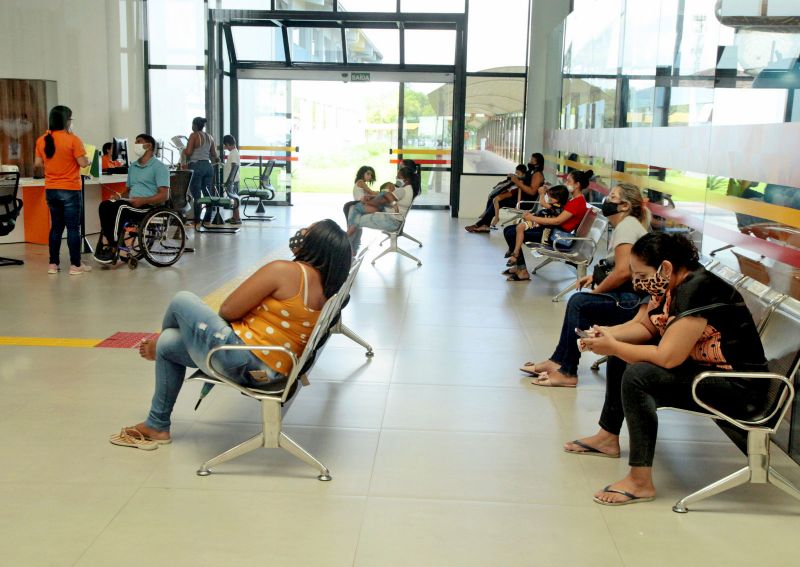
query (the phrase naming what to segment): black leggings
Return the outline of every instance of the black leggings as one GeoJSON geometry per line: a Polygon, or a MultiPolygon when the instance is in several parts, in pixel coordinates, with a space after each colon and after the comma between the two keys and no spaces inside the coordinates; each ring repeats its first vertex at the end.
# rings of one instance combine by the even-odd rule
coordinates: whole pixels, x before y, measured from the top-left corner
{"type": "MultiPolygon", "coordinates": [[[[607,366],[607,380],[605,401],[599,422],[600,428],[619,436],[623,420],[627,420],[630,443],[629,467],[652,467],[658,427],[657,407],[671,407],[706,412],[692,400],[691,385],[696,375],[711,368],[688,361],[672,369],[666,369],[648,362],[629,364],[615,357],[610,357],[607,366]]],[[[705,399],[713,400],[715,408],[733,415],[740,415],[750,409],[750,405],[760,399],[764,392],[758,386],[767,386],[767,380],[745,385],[744,381],[726,378],[708,378],[698,388],[698,394],[705,399]]]]}

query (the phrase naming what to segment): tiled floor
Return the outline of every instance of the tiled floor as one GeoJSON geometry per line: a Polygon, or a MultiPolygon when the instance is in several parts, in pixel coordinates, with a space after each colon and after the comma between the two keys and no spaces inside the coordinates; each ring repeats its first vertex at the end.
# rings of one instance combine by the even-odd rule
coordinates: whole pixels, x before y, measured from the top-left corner
{"type": "MultiPolygon", "coordinates": [[[[260,450],[221,466],[208,478],[194,475],[199,463],[258,431],[258,406],[250,400],[218,387],[195,413],[196,385],[187,385],[175,409],[174,443],[149,453],[113,447],[106,441],[109,434],[144,417],[152,390],[152,366],[127,350],[0,346],[0,564],[13,566],[232,565],[432,565],[790,565],[796,563],[794,544],[800,505],[769,486],[745,487],[709,500],[684,517],[670,511],[674,500],[741,467],[741,457],[715,426],[699,418],[662,412],[656,467],[657,501],[616,510],[592,504],[591,492],[624,474],[626,462],[566,455],[561,443],[594,430],[603,397],[604,378],[583,361],[578,390],[533,388],[516,369],[523,361],[545,358],[552,350],[565,306],[548,298],[571,277],[568,269],[550,265],[531,284],[505,282],[500,235],[469,235],[444,211],[413,211],[407,230],[426,244],[420,249],[404,244],[424,262],[422,267],[394,255],[363,267],[343,320],[377,349],[373,360],[345,337],[334,336],[286,419],[287,431],[332,469],[333,482],[318,483],[313,470],[280,451],[260,450]]],[[[172,268],[101,271],[78,277],[47,276],[45,247],[14,245],[0,246],[0,255],[25,257],[25,267],[0,268],[0,335],[102,339],[118,331],[155,331],[170,295],[184,288],[203,296],[253,268],[263,258],[287,252],[287,239],[298,227],[326,214],[339,219],[339,205],[316,196],[278,210],[275,223],[247,225],[238,235],[203,235],[194,242],[198,250],[172,268]]],[[[799,472],[776,452],[777,467],[798,483],[799,472]]]]}

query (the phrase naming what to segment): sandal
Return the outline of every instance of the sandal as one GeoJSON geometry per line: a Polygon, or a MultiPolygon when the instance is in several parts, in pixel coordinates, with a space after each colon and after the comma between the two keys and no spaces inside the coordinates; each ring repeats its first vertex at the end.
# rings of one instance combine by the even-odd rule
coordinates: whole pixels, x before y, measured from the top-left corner
{"type": "Polygon", "coordinates": [[[159,443],[153,440],[149,439],[142,433],[136,429],[131,427],[123,427],[119,434],[112,435],[109,439],[110,443],[115,445],[146,450],[154,450],[158,448],[159,443]]]}
{"type": "Polygon", "coordinates": [[[516,282],[523,281],[530,281],[530,276],[523,278],[519,277],[519,275],[515,272],[507,278],[507,281],[512,281],[516,282]]]}
{"type": "Polygon", "coordinates": [[[593,497],[593,501],[598,504],[609,506],[621,506],[630,504],[647,502],[655,500],[654,496],[645,497],[641,496],[637,496],[629,492],[623,490],[611,488],[611,485],[607,485],[601,492],[619,494],[625,496],[627,500],[612,502],[603,501],[596,497],[593,497]]]}
{"type": "Polygon", "coordinates": [[[577,386],[577,380],[574,384],[566,383],[557,383],[552,381],[548,375],[548,372],[544,371],[539,373],[537,377],[535,377],[531,380],[531,384],[536,386],[547,387],[553,387],[576,388],[577,386]]]}
{"type": "Polygon", "coordinates": [[[502,275],[508,275],[515,274],[517,270],[516,266],[513,266],[508,268],[502,272],[502,275]]]}
{"type": "Polygon", "coordinates": [[[477,226],[472,230],[469,232],[478,233],[486,233],[490,232],[490,228],[487,226],[477,226]]]}

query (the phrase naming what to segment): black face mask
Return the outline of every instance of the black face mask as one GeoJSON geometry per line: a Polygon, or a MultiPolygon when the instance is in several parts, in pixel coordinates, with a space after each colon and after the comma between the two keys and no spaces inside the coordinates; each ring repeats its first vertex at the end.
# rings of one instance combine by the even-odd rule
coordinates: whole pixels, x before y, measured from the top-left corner
{"type": "Polygon", "coordinates": [[[604,201],[601,206],[601,211],[604,216],[608,217],[618,213],[619,211],[619,204],[614,202],[608,201],[604,201]]]}

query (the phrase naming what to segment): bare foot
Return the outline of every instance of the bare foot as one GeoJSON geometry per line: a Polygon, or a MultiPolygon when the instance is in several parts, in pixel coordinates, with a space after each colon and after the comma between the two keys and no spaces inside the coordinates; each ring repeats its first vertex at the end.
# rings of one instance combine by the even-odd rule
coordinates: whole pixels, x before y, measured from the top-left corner
{"type": "Polygon", "coordinates": [[[139,353],[141,357],[147,360],[151,361],[155,361],[156,357],[156,348],[158,337],[151,339],[144,339],[140,342],[139,347],[139,353]]]}
{"type": "Polygon", "coordinates": [[[148,439],[156,441],[169,441],[171,438],[169,430],[163,431],[156,430],[147,426],[144,422],[143,422],[136,425],[128,429],[133,429],[137,430],[141,433],[148,439]]]}
{"type": "Polygon", "coordinates": [[[628,501],[642,499],[654,499],[656,492],[652,480],[636,479],[633,474],[629,474],[624,478],[595,493],[593,498],[601,503],[624,503],[628,501]],[[629,495],[636,497],[632,499],[629,495]],[[628,493],[628,495],[621,493],[623,492],[628,493]]]}
{"type": "Polygon", "coordinates": [[[601,429],[597,434],[590,436],[578,439],[579,443],[575,441],[571,441],[564,444],[564,451],[572,453],[590,453],[592,448],[600,453],[611,456],[618,457],[620,453],[619,437],[601,429]]]}
{"type": "Polygon", "coordinates": [[[560,364],[548,359],[548,360],[536,363],[532,362],[525,362],[520,369],[523,371],[533,375],[537,375],[542,372],[555,371],[560,370],[560,364]]]}

